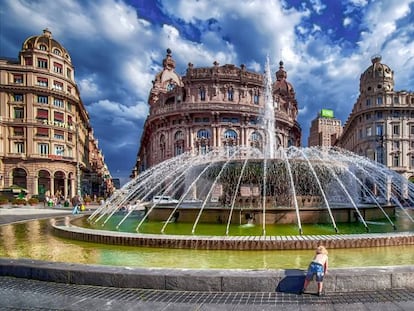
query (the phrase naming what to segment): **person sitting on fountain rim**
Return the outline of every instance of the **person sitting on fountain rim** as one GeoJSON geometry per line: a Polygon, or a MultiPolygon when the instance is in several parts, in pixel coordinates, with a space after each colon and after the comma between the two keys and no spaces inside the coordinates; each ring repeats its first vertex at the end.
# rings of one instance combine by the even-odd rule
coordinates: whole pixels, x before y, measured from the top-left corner
{"type": "Polygon", "coordinates": [[[323,246],[318,246],[316,249],[316,253],[313,259],[308,268],[304,283],[303,288],[300,293],[304,293],[311,280],[312,280],[314,275],[316,276],[316,280],[318,288],[318,296],[322,295],[323,284],[323,280],[324,276],[327,272],[328,268],[328,253],[327,249],[323,246]]]}

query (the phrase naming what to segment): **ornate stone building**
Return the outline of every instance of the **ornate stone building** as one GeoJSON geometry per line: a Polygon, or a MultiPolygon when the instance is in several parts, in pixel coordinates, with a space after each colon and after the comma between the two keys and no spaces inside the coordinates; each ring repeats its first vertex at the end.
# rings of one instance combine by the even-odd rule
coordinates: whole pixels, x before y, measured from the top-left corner
{"type": "MultiPolygon", "coordinates": [[[[265,140],[265,134],[261,124],[264,105],[263,83],[264,79],[262,74],[247,71],[244,65],[238,67],[228,64],[221,66],[216,62],[210,67],[197,68],[189,62],[185,76],[179,76],[175,71],[175,62],[168,48],[166,57],[163,61],[163,70],[156,75],[149,97],[150,113],[145,122],[136,164],[132,176],[136,176],[140,172],[165,160],[187,151],[203,153],[218,147],[241,145],[262,148],[265,140]]],[[[275,108],[276,126],[275,130],[277,145],[285,147],[292,145],[300,146],[301,136],[301,129],[297,121],[298,107],[293,86],[286,80],[287,74],[281,61],[280,67],[276,74],[276,81],[273,85],[273,99],[275,108]]]]}
{"type": "Polygon", "coordinates": [[[403,90],[399,91],[394,91],[394,73],[388,65],[381,63],[381,57],[377,55],[371,58],[372,64],[362,74],[360,78],[360,94],[344,127],[343,133],[337,145],[383,164],[403,175],[410,180],[414,180],[414,93],[403,90]]]}
{"type": "Polygon", "coordinates": [[[24,41],[17,60],[0,59],[0,185],[2,189],[15,185],[26,188],[30,195],[60,194],[68,199],[76,194],[103,195],[111,192],[110,175],[89,122],[89,116],[83,104],[74,76],[74,68],[69,54],[65,48],[53,38],[51,32],[45,29],[41,35],[31,36],[24,41]]]}

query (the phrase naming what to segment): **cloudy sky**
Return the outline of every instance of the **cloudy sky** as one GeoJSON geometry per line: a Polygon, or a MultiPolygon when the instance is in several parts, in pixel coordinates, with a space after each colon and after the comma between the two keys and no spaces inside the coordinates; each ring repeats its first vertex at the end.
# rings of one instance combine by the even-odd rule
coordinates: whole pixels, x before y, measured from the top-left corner
{"type": "Polygon", "coordinates": [[[249,0],[100,0],[94,1],[72,0],[0,0],[0,56],[16,58],[23,42],[29,36],[41,34],[44,28],[49,28],[54,38],[70,52],[75,69],[75,78],[79,86],[82,99],[89,113],[94,131],[113,177],[126,181],[135,163],[144,121],[148,113],[147,98],[155,75],[161,68],[166,49],[171,48],[179,74],[184,74],[189,61],[196,66],[212,66],[214,61],[224,64],[246,65],[248,70],[262,72],[267,53],[271,59],[271,70],[277,71],[279,59],[283,59],[289,80],[294,86],[300,110],[299,119],[302,129],[302,145],[306,146],[311,121],[321,108],[334,109],[336,117],[345,122],[359,93],[359,76],[370,64],[371,55],[382,54],[382,62],[394,69],[396,90],[414,90],[414,0],[249,0]]]}

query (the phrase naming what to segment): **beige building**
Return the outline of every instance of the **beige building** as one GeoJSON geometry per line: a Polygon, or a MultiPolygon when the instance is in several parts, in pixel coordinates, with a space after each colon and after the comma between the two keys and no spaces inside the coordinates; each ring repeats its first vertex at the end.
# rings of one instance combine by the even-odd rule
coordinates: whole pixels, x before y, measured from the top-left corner
{"type": "Polygon", "coordinates": [[[413,181],[414,173],[414,93],[403,90],[399,91],[394,91],[394,73],[388,65],[381,63],[381,56],[373,56],[371,65],[363,72],[360,78],[360,94],[344,127],[343,133],[337,145],[381,163],[403,175],[413,181]]]}
{"type": "Polygon", "coordinates": [[[331,110],[322,109],[318,114],[318,115],[311,123],[310,134],[308,138],[308,146],[331,146],[335,145],[336,140],[341,136],[342,132],[342,127],[341,120],[333,117],[333,111],[331,110]]]}
{"type": "MultiPolygon", "coordinates": [[[[261,124],[264,106],[263,81],[263,74],[247,71],[243,64],[239,68],[231,64],[221,66],[216,62],[210,67],[195,68],[190,62],[184,76],[178,75],[175,71],[175,62],[168,48],[166,57],[163,61],[163,70],[156,75],[149,97],[150,112],[145,123],[136,164],[132,176],[136,176],[140,172],[165,160],[187,151],[203,153],[218,147],[239,145],[244,146],[254,146],[262,150],[265,140],[265,132],[261,124]]],[[[297,121],[298,107],[293,86],[286,80],[287,75],[282,61],[276,75],[276,80],[273,84],[273,100],[275,111],[275,132],[277,145],[285,147],[292,145],[300,147],[301,135],[301,129],[297,121]]]]}
{"type": "Polygon", "coordinates": [[[68,51],[53,38],[51,32],[45,29],[41,35],[31,36],[24,41],[17,60],[0,59],[0,188],[4,189],[14,185],[26,188],[30,195],[37,195],[41,197],[47,194],[53,195],[57,194],[69,198],[78,193],[84,195],[102,195],[111,189],[110,175],[89,122],[89,116],[82,102],[74,76],[74,68],[68,51]]]}

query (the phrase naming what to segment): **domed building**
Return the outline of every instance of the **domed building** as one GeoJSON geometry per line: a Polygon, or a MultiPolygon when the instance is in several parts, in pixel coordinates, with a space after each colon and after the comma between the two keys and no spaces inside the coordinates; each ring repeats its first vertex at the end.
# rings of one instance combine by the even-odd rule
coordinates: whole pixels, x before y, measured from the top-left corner
{"type": "MultiPolygon", "coordinates": [[[[135,166],[131,177],[165,160],[188,151],[199,153],[205,153],[216,148],[227,146],[254,146],[262,150],[265,142],[265,132],[262,125],[264,102],[264,78],[262,74],[248,71],[244,65],[238,67],[232,64],[220,65],[215,61],[212,67],[202,67],[198,68],[189,62],[185,76],[180,76],[175,71],[175,62],[172,56],[171,50],[167,49],[167,54],[163,62],[163,70],[156,75],[148,100],[150,111],[145,123],[135,166]]],[[[275,133],[277,146],[286,147],[293,145],[300,146],[301,138],[301,129],[297,121],[298,107],[293,86],[287,80],[287,75],[282,61],[276,75],[276,81],[273,85],[273,102],[275,110],[275,133]]]]}
{"type": "Polygon", "coordinates": [[[47,195],[71,198],[76,194],[101,195],[111,192],[110,175],[89,122],[89,116],[83,104],[74,76],[74,68],[68,51],[52,37],[52,33],[46,28],[41,35],[32,36],[24,41],[17,60],[0,59],[0,113],[0,188],[7,189],[12,185],[27,189],[30,196],[36,195],[41,198],[47,195]]]}
{"type": "Polygon", "coordinates": [[[338,145],[342,147],[381,163],[414,181],[414,93],[404,90],[394,91],[394,73],[388,65],[381,63],[380,55],[376,55],[371,58],[372,64],[360,76],[360,94],[345,124],[342,135],[339,140],[338,145]]]}

